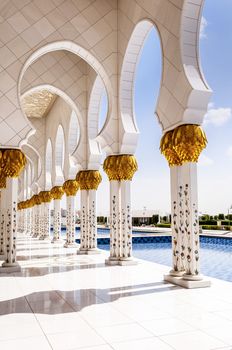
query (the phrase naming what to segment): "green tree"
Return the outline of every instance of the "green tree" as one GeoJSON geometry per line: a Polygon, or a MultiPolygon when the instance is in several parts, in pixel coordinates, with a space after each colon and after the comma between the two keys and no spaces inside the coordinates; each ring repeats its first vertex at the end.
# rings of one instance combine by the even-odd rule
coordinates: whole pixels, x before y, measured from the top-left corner
{"type": "Polygon", "coordinates": [[[157,224],[159,221],[159,215],[153,215],[151,219],[151,223],[153,224],[157,224]]]}
{"type": "Polygon", "coordinates": [[[220,220],[224,220],[225,219],[225,215],[222,213],[221,212],[218,216],[219,221],[220,220]]]}

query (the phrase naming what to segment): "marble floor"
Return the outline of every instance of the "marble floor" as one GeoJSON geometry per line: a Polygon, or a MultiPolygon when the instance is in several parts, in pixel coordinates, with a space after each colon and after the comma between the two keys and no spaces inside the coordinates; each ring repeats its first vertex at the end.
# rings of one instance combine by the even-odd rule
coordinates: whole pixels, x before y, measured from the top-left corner
{"type": "Polygon", "coordinates": [[[104,261],[108,252],[93,256],[81,256],[75,254],[76,248],[63,248],[61,244],[54,244],[20,236],[18,240],[18,260],[22,267],[22,272],[0,276],[0,349],[45,350],[49,349],[60,350],[76,349],[97,350],[131,350],[169,350],[173,349],[186,350],[232,349],[232,283],[212,279],[212,287],[203,289],[188,290],[162,282],[162,276],[168,271],[167,267],[153,263],[139,260],[136,266],[105,266],[104,261]]]}

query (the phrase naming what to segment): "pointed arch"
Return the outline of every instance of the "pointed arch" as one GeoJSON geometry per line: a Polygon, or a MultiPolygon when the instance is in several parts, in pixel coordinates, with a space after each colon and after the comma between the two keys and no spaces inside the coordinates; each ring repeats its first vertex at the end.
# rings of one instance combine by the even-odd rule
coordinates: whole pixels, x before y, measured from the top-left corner
{"type": "Polygon", "coordinates": [[[76,112],[73,110],[72,109],[69,126],[68,146],[69,155],[71,156],[74,152],[78,145],[80,136],[80,131],[78,119],[76,112]]]}
{"type": "MultiPolygon", "coordinates": [[[[119,97],[121,116],[121,121],[122,125],[120,138],[121,140],[121,153],[134,153],[137,145],[139,132],[136,121],[134,109],[134,89],[137,65],[138,64],[140,55],[145,41],[150,32],[154,27],[158,31],[156,27],[152,21],[148,19],[144,19],[136,24],[129,40],[123,62],[121,70],[120,86],[119,91],[119,97]]],[[[159,39],[160,43],[160,51],[162,51],[161,42],[159,39]]],[[[159,121],[162,125],[160,119],[159,121]]]]}
{"type": "Polygon", "coordinates": [[[63,183],[64,179],[63,173],[64,161],[65,148],[64,135],[64,131],[62,126],[61,123],[58,127],[56,135],[55,148],[55,165],[56,181],[63,183]]]}
{"type": "Polygon", "coordinates": [[[45,185],[46,189],[50,189],[52,186],[52,155],[53,153],[51,140],[50,137],[47,141],[46,150],[45,169],[45,185]]]}

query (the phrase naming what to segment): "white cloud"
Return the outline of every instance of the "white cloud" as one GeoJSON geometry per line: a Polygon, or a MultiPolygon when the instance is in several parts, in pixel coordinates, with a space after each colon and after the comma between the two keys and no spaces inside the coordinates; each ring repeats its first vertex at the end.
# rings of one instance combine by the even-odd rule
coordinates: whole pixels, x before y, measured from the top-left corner
{"type": "Polygon", "coordinates": [[[205,17],[202,16],[201,20],[200,29],[200,37],[201,39],[206,38],[207,38],[206,30],[207,24],[208,26],[208,23],[205,17]]]}
{"type": "Polygon", "coordinates": [[[203,154],[201,154],[199,158],[199,160],[198,164],[201,166],[208,166],[213,164],[215,162],[210,158],[208,157],[203,154]]]}
{"type": "Polygon", "coordinates": [[[215,126],[220,126],[228,122],[232,117],[232,109],[230,108],[212,108],[215,106],[211,103],[209,106],[208,112],[206,114],[204,120],[204,125],[212,124],[215,126]]]}

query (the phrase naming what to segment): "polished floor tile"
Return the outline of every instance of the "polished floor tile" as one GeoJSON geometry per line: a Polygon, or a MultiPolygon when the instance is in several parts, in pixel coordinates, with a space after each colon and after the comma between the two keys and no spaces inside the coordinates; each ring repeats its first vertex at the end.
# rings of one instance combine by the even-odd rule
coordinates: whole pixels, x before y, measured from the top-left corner
{"type": "Polygon", "coordinates": [[[164,336],[160,337],[160,338],[175,349],[178,350],[186,350],[186,348],[189,350],[198,350],[196,349],[208,350],[217,349],[224,346],[229,345],[224,342],[219,340],[213,336],[210,336],[205,333],[201,331],[194,331],[192,332],[188,332],[169,335],[164,336]]]}
{"type": "Polygon", "coordinates": [[[152,338],[142,339],[136,339],[138,340],[124,342],[114,343],[111,344],[114,350],[127,350],[131,349],[135,350],[139,350],[143,349],[144,350],[169,350],[174,349],[161,340],[155,337],[152,338]]]}
{"type": "Polygon", "coordinates": [[[0,341],[0,349],[3,350],[16,350],[14,349],[23,350],[51,350],[52,348],[48,342],[45,336],[36,336],[38,337],[33,337],[21,338],[10,340],[4,341],[0,341]]]}
{"type": "Polygon", "coordinates": [[[21,272],[0,276],[0,350],[18,349],[63,350],[75,349],[96,350],[134,350],[138,349],[151,350],[186,350],[186,343],[188,350],[232,349],[231,331],[232,327],[232,283],[217,280],[213,280],[212,287],[198,290],[187,290],[163,282],[163,274],[168,272],[169,268],[153,263],[138,260],[138,265],[130,266],[106,266],[104,262],[108,253],[104,252],[94,256],[77,256],[75,248],[66,249],[60,244],[53,245],[48,242],[42,242],[35,239],[20,237],[18,253],[20,257],[21,272]]]}
{"type": "Polygon", "coordinates": [[[99,334],[109,343],[124,341],[130,340],[134,340],[143,338],[152,337],[152,333],[145,329],[141,326],[135,323],[130,323],[128,324],[118,325],[102,327],[97,327],[96,329],[99,334]]]}

